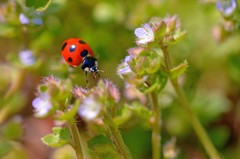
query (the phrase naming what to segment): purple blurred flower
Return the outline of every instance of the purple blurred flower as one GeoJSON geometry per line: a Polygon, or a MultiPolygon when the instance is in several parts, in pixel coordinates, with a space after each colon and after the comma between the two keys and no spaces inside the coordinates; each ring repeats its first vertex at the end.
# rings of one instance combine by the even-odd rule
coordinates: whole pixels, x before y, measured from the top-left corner
{"type": "Polygon", "coordinates": [[[86,98],[83,102],[82,104],[81,102],[79,109],[78,108],[78,113],[82,118],[83,116],[83,119],[87,121],[91,121],[95,119],[96,119],[100,112],[101,108],[102,107],[100,103],[95,100],[94,97],[90,96],[86,98]]]}
{"type": "Polygon", "coordinates": [[[122,78],[122,75],[129,74],[127,73],[132,73],[132,71],[128,64],[129,61],[131,61],[132,57],[133,56],[129,55],[125,57],[124,61],[119,67],[117,71],[117,72],[122,78]]]}
{"type": "Polygon", "coordinates": [[[31,50],[24,50],[19,53],[19,58],[21,63],[26,66],[30,66],[34,64],[35,63],[35,59],[31,50]]]}
{"type": "Polygon", "coordinates": [[[231,15],[232,15],[232,13],[236,10],[237,4],[236,0],[217,0],[216,5],[216,6],[219,11],[220,12],[225,16],[227,17],[231,15]]]}
{"type": "Polygon", "coordinates": [[[38,97],[33,100],[32,104],[34,108],[35,115],[38,117],[43,117],[47,115],[52,108],[52,105],[50,101],[49,95],[45,93],[42,94],[38,97]]]}
{"type": "Polygon", "coordinates": [[[29,18],[24,14],[22,12],[19,16],[19,21],[20,19],[21,24],[29,24],[30,22],[29,18]]]}
{"type": "Polygon", "coordinates": [[[42,19],[40,18],[35,18],[32,20],[32,24],[33,23],[37,25],[42,25],[43,23],[42,19]]]}

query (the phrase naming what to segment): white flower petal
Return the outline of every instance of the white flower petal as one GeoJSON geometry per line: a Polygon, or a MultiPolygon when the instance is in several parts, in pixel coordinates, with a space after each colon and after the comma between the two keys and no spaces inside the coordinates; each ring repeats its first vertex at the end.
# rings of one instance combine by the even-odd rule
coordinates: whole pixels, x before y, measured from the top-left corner
{"type": "Polygon", "coordinates": [[[144,24],[142,28],[138,28],[134,30],[136,31],[134,32],[138,39],[137,40],[137,44],[146,44],[150,42],[154,41],[154,34],[153,30],[147,22],[146,24],[144,24]]]}
{"type": "Polygon", "coordinates": [[[153,36],[154,34],[152,29],[148,23],[147,23],[143,25],[143,27],[149,34],[153,36]]]}
{"type": "Polygon", "coordinates": [[[124,61],[127,65],[129,61],[131,61],[132,58],[133,57],[129,55],[125,57],[124,61]]]}
{"type": "Polygon", "coordinates": [[[143,28],[139,28],[135,29],[134,35],[135,34],[138,38],[142,38],[146,37],[147,33],[148,35],[147,31],[143,28]]]}

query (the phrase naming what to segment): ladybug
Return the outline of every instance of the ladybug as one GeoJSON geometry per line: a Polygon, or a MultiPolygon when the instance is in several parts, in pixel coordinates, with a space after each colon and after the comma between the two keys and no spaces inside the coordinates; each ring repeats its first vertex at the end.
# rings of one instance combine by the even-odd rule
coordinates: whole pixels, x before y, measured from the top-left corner
{"type": "Polygon", "coordinates": [[[93,73],[95,79],[97,74],[98,77],[99,75],[99,73],[97,60],[98,59],[94,58],[94,54],[90,46],[80,38],[69,38],[62,43],[62,47],[61,52],[62,56],[69,65],[75,67],[79,66],[81,63],[81,67],[85,72],[85,76],[87,76],[87,72],[93,73]]]}

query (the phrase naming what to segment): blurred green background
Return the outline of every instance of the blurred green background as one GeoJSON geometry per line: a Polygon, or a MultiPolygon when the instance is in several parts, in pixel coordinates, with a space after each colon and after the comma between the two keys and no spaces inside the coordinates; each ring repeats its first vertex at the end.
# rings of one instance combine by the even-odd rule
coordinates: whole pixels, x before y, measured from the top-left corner
{"type": "MultiPolygon", "coordinates": [[[[69,159],[73,158],[71,148],[66,147],[55,150],[48,148],[41,143],[40,138],[51,131],[53,123],[51,118],[41,120],[33,117],[32,101],[35,95],[36,88],[44,76],[53,75],[63,79],[70,78],[77,85],[85,85],[84,72],[79,68],[70,68],[61,59],[61,46],[63,41],[70,37],[78,37],[83,39],[92,47],[99,62],[99,69],[105,71],[101,74],[101,78],[107,78],[113,81],[124,93],[124,83],[116,74],[116,68],[127,54],[127,49],[135,45],[134,29],[147,21],[154,16],[165,17],[169,15],[178,15],[181,21],[181,28],[186,30],[188,34],[184,40],[170,48],[173,64],[177,64],[185,59],[189,62],[190,67],[182,78],[182,82],[193,109],[200,119],[220,153],[227,159],[240,159],[240,39],[239,28],[232,28],[235,21],[230,18],[226,19],[218,12],[214,0],[123,0],[119,1],[113,0],[100,1],[96,0],[87,1],[77,0],[72,1],[64,0],[52,0],[51,4],[45,9],[40,8],[49,0],[36,3],[30,0],[1,0],[0,5],[0,110],[0,158],[7,159],[23,159],[28,158],[33,159],[69,159]],[[27,50],[31,53],[21,53],[27,50]]],[[[163,121],[162,131],[163,145],[174,136],[177,138],[178,159],[203,159],[207,158],[205,153],[190,125],[185,113],[174,99],[175,93],[168,87],[159,97],[159,101],[162,107],[163,121]]],[[[136,121],[131,121],[122,132],[124,139],[135,159],[146,159],[151,157],[151,132],[143,127],[136,121]]],[[[91,86],[96,81],[91,79],[91,86]]],[[[237,9],[235,14],[239,14],[239,9],[237,9]]]]}

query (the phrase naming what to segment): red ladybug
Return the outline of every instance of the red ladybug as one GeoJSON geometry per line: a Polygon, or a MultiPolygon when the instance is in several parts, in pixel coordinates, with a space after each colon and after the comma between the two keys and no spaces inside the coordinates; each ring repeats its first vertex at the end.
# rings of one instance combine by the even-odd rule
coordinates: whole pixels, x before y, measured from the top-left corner
{"type": "Polygon", "coordinates": [[[87,75],[87,71],[88,72],[95,74],[94,75],[95,78],[97,74],[99,77],[98,69],[98,65],[97,60],[98,59],[94,58],[94,54],[92,50],[89,45],[79,38],[69,38],[63,42],[61,52],[62,56],[68,64],[74,67],[78,66],[82,63],[81,68],[85,71],[85,75],[87,75]]]}

